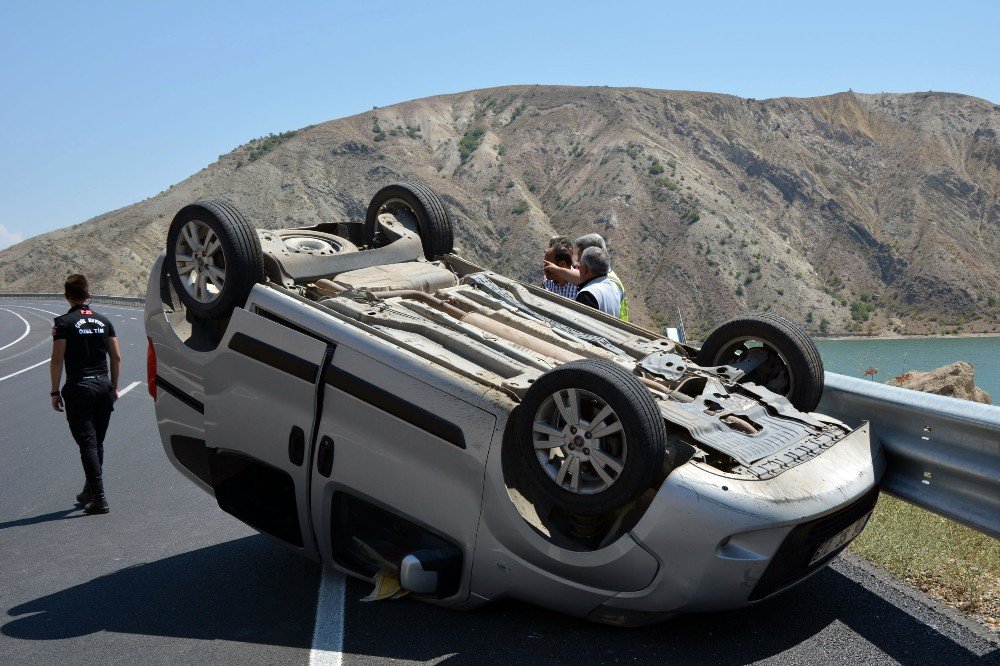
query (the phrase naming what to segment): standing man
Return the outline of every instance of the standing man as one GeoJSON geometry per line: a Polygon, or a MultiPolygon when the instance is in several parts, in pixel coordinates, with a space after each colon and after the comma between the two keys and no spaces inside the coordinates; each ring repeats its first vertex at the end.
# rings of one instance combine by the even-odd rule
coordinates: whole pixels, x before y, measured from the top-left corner
{"type": "Polygon", "coordinates": [[[75,274],[68,277],[65,283],[65,297],[71,306],[67,314],[54,318],[53,345],[50,368],[52,407],[61,413],[65,409],[71,433],[79,448],[86,481],[83,491],[76,498],[87,514],[105,514],[109,512],[102,479],[103,443],[117,394],[121,357],[114,328],[108,319],[89,308],[89,285],[85,275],[75,274]],[[66,381],[60,394],[59,383],[65,365],[66,381]]]}
{"type": "Polygon", "coordinates": [[[611,270],[610,262],[607,252],[599,247],[593,246],[586,249],[581,253],[579,270],[582,283],[576,301],[594,308],[614,317],[618,317],[621,306],[622,294],[617,285],[610,279],[609,274],[611,270]]]}

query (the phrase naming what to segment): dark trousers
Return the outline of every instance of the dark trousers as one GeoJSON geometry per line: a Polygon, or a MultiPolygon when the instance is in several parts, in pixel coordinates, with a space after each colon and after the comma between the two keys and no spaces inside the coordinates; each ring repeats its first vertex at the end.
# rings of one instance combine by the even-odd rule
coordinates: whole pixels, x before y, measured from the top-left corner
{"type": "Polygon", "coordinates": [[[106,378],[91,378],[68,379],[61,392],[71,433],[79,448],[87,484],[91,492],[96,495],[103,495],[104,491],[102,476],[102,469],[104,453],[103,444],[113,409],[114,395],[110,381],[106,378]]]}

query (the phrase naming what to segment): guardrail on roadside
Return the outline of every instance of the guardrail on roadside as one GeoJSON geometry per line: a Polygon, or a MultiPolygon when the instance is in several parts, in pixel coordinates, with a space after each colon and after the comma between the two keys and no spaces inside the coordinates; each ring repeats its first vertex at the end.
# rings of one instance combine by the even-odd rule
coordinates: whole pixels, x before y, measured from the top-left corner
{"type": "MultiPolygon", "coordinates": [[[[100,303],[112,305],[143,307],[146,299],[139,297],[131,297],[100,295],[93,295],[90,300],[95,303],[100,303]]],[[[21,300],[60,300],[64,299],[63,293],[0,293],[0,299],[21,300]]]]}
{"type": "Polygon", "coordinates": [[[881,490],[1000,539],[1000,407],[915,391],[832,373],[826,373],[823,398],[817,410],[856,426],[861,420],[870,420],[872,431],[881,441],[887,460],[887,468],[881,484],[881,490]]]}

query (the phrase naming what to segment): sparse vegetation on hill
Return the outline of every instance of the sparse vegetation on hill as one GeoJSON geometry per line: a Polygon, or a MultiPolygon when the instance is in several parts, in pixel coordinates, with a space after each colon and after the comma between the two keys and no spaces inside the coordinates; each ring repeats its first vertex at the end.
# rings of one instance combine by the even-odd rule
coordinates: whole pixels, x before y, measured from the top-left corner
{"type": "Polygon", "coordinates": [[[772,309],[794,318],[815,333],[968,333],[1000,331],[1000,229],[1000,107],[979,99],[944,93],[908,95],[846,93],[811,99],[747,100],[715,94],[632,89],[522,86],[435,97],[377,109],[315,127],[258,138],[161,194],[79,225],[33,238],[0,252],[0,290],[59,290],[59,276],[76,267],[90,271],[96,289],[112,293],[142,294],[149,265],[162,248],[166,225],[180,207],[205,195],[230,199],[251,220],[264,227],[362,219],[370,197],[380,186],[401,179],[423,181],[442,194],[452,213],[459,247],[475,261],[535,281],[541,249],[550,235],[597,231],[608,237],[614,268],[630,288],[630,311],[635,322],[660,327],[680,308],[689,330],[706,331],[739,311],[772,309]]]}
{"type": "Polygon", "coordinates": [[[374,135],[374,142],[380,142],[386,140],[386,134],[382,128],[380,124],[377,116],[373,118],[372,128],[372,132],[374,135]]]}
{"type": "Polygon", "coordinates": [[[249,161],[254,161],[265,155],[284,142],[296,136],[299,133],[295,129],[277,134],[272,134],[253,140],[246,145],[249,161]]]}
{"type": "Polygon", "coordinates": [[[485,134],[485,130],[481,128],[474,128],[465,132],[459,143],[459,157],[462,164],[466,163],[472,154],[480,145],[485,134]]]}

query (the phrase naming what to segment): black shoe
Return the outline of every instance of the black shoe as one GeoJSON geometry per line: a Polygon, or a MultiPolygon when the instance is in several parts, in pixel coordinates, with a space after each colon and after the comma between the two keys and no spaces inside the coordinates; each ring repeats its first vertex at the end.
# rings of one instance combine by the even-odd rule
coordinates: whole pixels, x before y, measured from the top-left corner
{"type": "Polygon", "coordinates": [[[82,504],[87,504],[92,501],[93,497],[88,484],[85,484],[83,489],[76,497],[77,503],[82,504]]]}
{"type": "Polygon", "coordinates": [[[102,494],[91,499],[84,508],[84,513],[89,515],[100,514],[105,514],[109,513],[109,506],[104,495],[102,494]]]}

